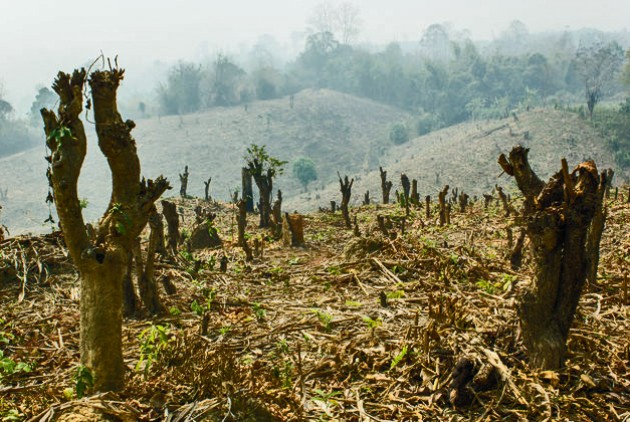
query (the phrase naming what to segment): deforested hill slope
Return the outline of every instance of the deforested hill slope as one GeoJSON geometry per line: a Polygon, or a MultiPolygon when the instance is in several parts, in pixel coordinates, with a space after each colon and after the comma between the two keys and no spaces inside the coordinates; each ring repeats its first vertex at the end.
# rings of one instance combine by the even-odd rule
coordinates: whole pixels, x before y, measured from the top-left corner
{"type": "MultiPolygon", "coordinates": [[[[381,160],[381,164],[388,173],[388,179],[394,183],[390,199],[394,199],[394,191],[400,188],[400,173],[406,173],[410,179],[417,178],[421,197],[428,195],[436,196],[438,191],[445,185],[462,189],[471,195],[480,195],[491,191],[496,184],[511,186],[512,182],[509,177],[502,176],[497,161],[500,154],[509,152],[512,146],[519,144],[530,148],[530,161],[534,169],[541,178],[546,179],[560,169],[560,161],[564,156],[571,167],[586,159],[594,159],[599,169],[615,168],[613,157],[606,149],[600,135],[576,114],[557,110],[537,109],[504,119],[463,123],[416,138],[403,145],[390,148],[381,160]]],[[[356,179],[352,191],[352,202],[358,205],[363,199],[364,193],[369,189],[373,201],[381,202],[380,175],[377,167],[365,173],[347,173],[356,179]]],[[[305,203],[304,209],[329,206],[330,199],[340,201],[339,183],[332,183],[314,196],[305,194],[291,201],[286,205],[293,208],[305,203]]],[[[617,171],[616,180],[623,180],[629,177],[617,171]]]]}
{"type": "MultiPolygon", "coordinates": [[[[210,193],[214,197],[228,199],[228,193],[240,188],[241,168],[244,164],[243,156],[249,144],[267,145],[270,154],[288,162],[285,173],[276,184],[287,197],[299,194],[301,187],[291,173],[292,161],[301,156],[310,157],[315,163],[319,178],[312,186],[322,186],[334,180],[336,170],[353,173],[365,172],[378,167],[381,156],[393,145],[389,139],[389,129],[393,123],[409,119],[408,114],[395,108],[371,101],[325,89],[315,90],[309,89],[281,99],[254,102],[244,106],[217,108],[191,115],[159,117],[138,120],[133,135],[137,142],[143,175],[151,179],[163,173],[175,188],[166,195],[176,195],[179,191],[179,173],[183,173],[185,164],[189,166],[188,194],[203,197],[205,181],[212,176],[210,193]]],[[[48,228],[42,223],[48,216],[48,208],[44,201],[47,194],[45,151],[44,146],[12,156],[0,159],[0,189],[8,188],[7,198],[0,199],[0,223],[6,225],[13,235],[27,231],[40,232],[48,228]]],[[[88,153],[80,178],[79,195],[89,202],[84,214],[89,221],[98,218],[105,208],[109,199],[111,180],[106,162],[98,149],[92,125],[86,123],[89,138],[88,153]]]]}

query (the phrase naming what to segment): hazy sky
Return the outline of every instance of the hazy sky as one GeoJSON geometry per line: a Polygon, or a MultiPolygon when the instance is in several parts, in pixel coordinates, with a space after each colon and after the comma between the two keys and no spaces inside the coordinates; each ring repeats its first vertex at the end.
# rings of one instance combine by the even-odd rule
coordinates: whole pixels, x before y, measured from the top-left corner
{"type": "MultiPolygon", "coordinates": [[[[58,69],[70,70],[94,59],[101,50],[108,56],[119,55],[119,62],[131,72],[157,60],[196,59],[220,50],[233,51],[244,43],[252,43],[260,35],[267,33],[288,44],[293,32],[305,31],[307,18],[319,0],[110,0],[104,1],[76,0],[0,0],[0,80],[3,84],[6,98],[23,114],[34,97],[36,85],[49,85],[58,69]]],[[[424,28],[433,23],[451,22],[456,29],[469,29],[474,39],[489,39],[500,34],[514,18],[523,21],[531,32],[554,29],[591,27],[607,30],[618,30],[630,27],[630,0],[354,0],[364,23],[360,40],[381,42],[418,40],[424,28]]]]}

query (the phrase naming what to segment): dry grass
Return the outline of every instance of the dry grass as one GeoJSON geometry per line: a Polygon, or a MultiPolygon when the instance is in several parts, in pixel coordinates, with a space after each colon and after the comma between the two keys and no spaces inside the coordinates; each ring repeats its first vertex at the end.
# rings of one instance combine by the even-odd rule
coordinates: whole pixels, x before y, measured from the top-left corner
{"type": "MultiPolygon", "coordinates": [[[[33,371],[6,377],[0,390],[0,416],[14,408],[24,417],[67,414],[80,407],[93,415],[108,414],[124,420],[185,420],[360,420],[626,420],[630,414],[630,304],[627,267],[630,260],[630,205],[610,201],[597,286],[590,286],[583,295],[569,340],[567,367],[560,372],[534,372],[528,368],[515,314],[515,299],[532,274],[527,261],[521,271],[510,270],[505,229],[512,224],[495,203],[486,212],[478,202],[464,214],[454,213],[451,226],[441,227],[424,218],[424,210],[414,210],[408,219],[397,206],[371,206],[355,209],[362,237],[344,229],[341,214],[315,213],[306,216],[306,248],[285,248],[277,242],[267,241],[262,255],[249,264],[236,244],[233,210],[230,205],[212,205],[220,214],[215,222],[224,240],[224,248],[194,254],[204,264],[194,274],[191,263],[180,257],[177,265],[164,261],[158,266],[160,274],[169,274],[178,288],[177,294],[163,298],[173,314],[162,318],[127,320],[123,331],[128,376],[127,389],[118,395],[94,396],[79,402],[64,397],[63,390],[74,387],[74,369],[78,362],[78,294],[76,276],[61,247],[59,235],[14,238],[1,243],[5,265],[1,290],[3,330],[14,335],[9,344],[0,344],[0,350],[16,361],[33,363],[33,371]],[[134,370],[140,355],[139,333],[155,324],[169,327],[169,344],[146,372],[134,370]],[[494,374],[496,383],[476,377],[469,404],[454,406],[450,399],[454,369],[463,358],[474,363],[474,372],[494,374]],[[390,217],[392,238],[383,236],[376,226],[376,214],[390,217]],[[201,334],[203,318],[190,310],[193,300],[206,305],[207,333],[201,334]],[[227,273],[220,273],[211,263],[224,254],[230,259],[227,273]]],[[[253,216],[248,231],[252,237],[266,238],[267,233],[256,228],[253,216]]],[[[195,201],[180,203],[189,223],[195,201]]]]}

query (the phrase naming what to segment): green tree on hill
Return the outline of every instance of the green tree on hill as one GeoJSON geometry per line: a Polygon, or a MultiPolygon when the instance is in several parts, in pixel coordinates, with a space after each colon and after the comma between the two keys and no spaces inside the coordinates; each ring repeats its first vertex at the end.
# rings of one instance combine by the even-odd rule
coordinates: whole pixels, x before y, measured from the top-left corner
{"type": "Polygon", "coordinates": [[[315,164],[312,159],[305,157],[300,157],[294,161],[293,166],[293,175],[299,180],[303,187],[306,192],[309,182],[317,180],[318,176],[316,171],[315,164]]]}

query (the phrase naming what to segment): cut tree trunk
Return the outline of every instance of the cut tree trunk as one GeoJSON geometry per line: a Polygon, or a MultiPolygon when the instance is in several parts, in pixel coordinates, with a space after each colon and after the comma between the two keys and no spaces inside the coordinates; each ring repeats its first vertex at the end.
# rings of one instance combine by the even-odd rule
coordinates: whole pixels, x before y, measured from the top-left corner
{"type": "Polygon", "coordinates": [[[349,180],[347,174],[342,181],[342,179],[339,173],[338,173],[340,188],[342,194],[342,198],[341,209],[345,224],[347,228],[352,228],[351,220],[349,214],[349,202],[351,198],[351,191],[354,179],[349,180]]]}
{"type": "Polygon", "coordinates": [[[439,206],[439,225],[442,226],[447,224],[447,215],[446,196],[450,187],[447,184],[443,189],[443,190],[439,192],[438,196],[439,206]]]}
{"type": "Polygon", "coordinates": [[[177,212],[176,204],[172,202],[165,200],[161,201],[162,208],[162,212],[166,220],[167,224],[167,236],[168,240],[167,245],[169,251],[173,256],[177,255],[177,251],[180,240],[179,225],[179,216],[177,212]]]}
{"type": "Polygon", "coordinates": [[[57,212],[68,250],[81,275],[80,328],[81,363],[92,372],[95,391],[115,391],[124,388],[124,365],[122,357],[122,332],[123,282],[127,272],[134,241],[144,229],[156,201],[169,186],[168,182],[160,176],[156,181],[140,179],[140,165],[131,131],[135,126],[132,120],[123,121],[117,109],[116,92],[124,74],[123,70],[117,68],[107,71],[95,71],[90,75],[89,82],[94,110],[94,118],[99,147],[107,159],[112,174],[112,192],[108,209],[99,221],[94,239],[89,238],[83,218],[77,190],[78,177],[86,154],[87,140],[80,116],[84,102],[83,89],[87,79],[85,70],[75,70],[72,75],[60,72],[52,87],[59,97],[58,113],[45,109],[41,110],[48,147],[51,151],[49,175],[53,190],[57,212]]]}
{"type": "Polygon", "coordinates": [[[188,166],[185,166],[185,170],[183,174],[179,174],[180,181],[181,185],[180,190],[180,196],[183,198],[187,198],[187,187],[189,174],[188,170],[188,166]]]}
{"type": "Polygon", "coordinates": [[[531,366],[538,369],[555,370],[563,366],[566,352],[566,343],[582,290],[586,280],[589,267],[588,245],[598,243],[601,231],[591,229],[594,217],[602,207],[606,181],[605,175],[599,176],[594,162],[588,161],[579,165],[570,174],[566,161],[562,159],[562,170],[555,174],[545,185],[534,173],[527,160],[528,149],[519,146],[512,149],[508,158],[502,155],[499,162],[504,171],[515,178],[519,187],[525,198],[524,218],[526,223],[526,232],[532,244],[532,259],[534,267],[534,276],[531,284],[520,297],[518,311],[524,341],[531,366]]]}
{"type": "Polygon", "coordinates": [[[249,168],[244,167],[242,170],[242,197],[246,202],[246,212],[250,213],[254,213],[253,189],[253,185],[252,176],[249,168]]]}
{"type": "Polygon", "coordinates": [[[282,238],[283,227],[282,214],[282,191],[278,189],[277,194],[277,198],[273,205],[272,209],[273,225],[274,238],[278,239],[282,238]]]}
{"type": "Polygon", "coordinates": [[[205,201],[210,201],[211,199],[210,195],[209,194],[209,190],[212,179],[211,177],[206,181],[204,181],[204,185],[205,201]]]}
{"type": "Polygon", "coordinates": [[[383,204],[389,204],[389,200],[390,192],[392,188],[393,184],[391,181],[387,181],[387,171],[384,171],[382,167],[379,167],[380,172],[381,182],[382,196],[383,204]]]}
{"type": "MultiPolygon", "coordinates": [[[[247,224],[247,217],[246,202],[243,198],[237,202],[237,206],[239,211],[238,218],[238,246],[242,247],[246,255],[246,261],[252,261],[253,257],[251,249],[246,240],[245,235],[246,228],[247,224]]],[[[227,266],[227,260],[226,263],[227,266]]]]}
{"type": "Polygon", "coordinates": [[[300,246],[304,244],[304,220],[302,215],[298,214],[291,214],[285,213],[283,222],[284,226],[283,231],[283,242],[285,246],[300,246]]]}

